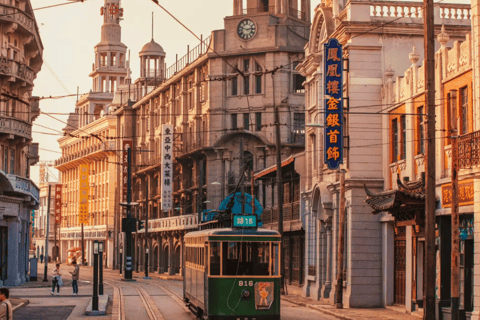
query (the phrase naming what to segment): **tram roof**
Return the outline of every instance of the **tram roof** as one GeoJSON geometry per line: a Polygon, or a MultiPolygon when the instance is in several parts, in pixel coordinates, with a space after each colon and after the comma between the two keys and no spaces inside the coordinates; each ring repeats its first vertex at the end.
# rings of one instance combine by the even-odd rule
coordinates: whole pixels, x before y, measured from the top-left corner
{"type": "Polygon", "coordinates": [[[237,236],[260,236],[279,237],[280,235],[278,231],[267,229],[262,228],[254,229],[242,229],[222,228],[217,229],[209,229],[198,231],[190,232],[185,235],[185,238],[195,237],[210,236],[232,236],[230,235],[237,236]]]}

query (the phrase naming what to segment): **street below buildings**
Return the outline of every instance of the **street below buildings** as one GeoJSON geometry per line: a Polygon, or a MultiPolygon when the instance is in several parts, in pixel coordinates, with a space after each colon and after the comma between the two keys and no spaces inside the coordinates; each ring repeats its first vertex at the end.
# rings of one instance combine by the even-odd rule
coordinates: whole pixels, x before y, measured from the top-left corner
{"type": "MultiPolygon", "coordinates": [[[[188,320],[196,318],[188,311],[183,302],[183,281],[160,279],[158,275],[151,275],[152,279],[145,280],[142,273],[134,273],[135,282],[124,282],[118,271],[107,269],[104,273],[105,294],[109,295],[109,302],[106,315],[100,318],[130,320],[157,319],[188,320]]],[[[60,295],[51,295],[50,277],[47,282],[43,282],[43,269],[39,267],[40,272],[38,282],[29,282],[22,286],[11,289],[11,297],[30,300],[27,305],[14,312],[15,319],[29,320],[34,319],[62,320],[67,319],[93,319],[85,314],[85,310],[92,296],[92,277],[93,268],[89,267],[81,268],[79,284],[79,295],[73,297],[69,272],[73,270],[73,267],[62,265],[61,270],[63,277],[64,285],[60,290],[60,295]]],[[[312,319],[329,320],[337,318],[282,300],[282,320],[303,320],[312,319]]],[[[48,270],[49,275],[53,269],[52,263],[48,270]]]]}

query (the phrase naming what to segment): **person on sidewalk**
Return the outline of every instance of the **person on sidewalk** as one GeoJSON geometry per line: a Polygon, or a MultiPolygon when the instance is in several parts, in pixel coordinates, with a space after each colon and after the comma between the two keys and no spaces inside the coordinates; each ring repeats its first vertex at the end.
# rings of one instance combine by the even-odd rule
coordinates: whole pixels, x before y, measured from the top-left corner
{"type": "Polygon", "coordinates": [[[5,288],[0,288],[0,303],[1,301],[0,308],[0,320],[13,320],[13,308],[10,301],[8,300],[9,298],[9,289],[5,288]]]}
{"type": "Polygon", "coordinates": [[[44,258],[43,254],[40,254],[40,262],[43,263],[43,258],[44,258]]]}
{"type": "Polygon", "coordinates": [[[79,279],[79,267],[76,262],[77,261],[73,260],[72,263],[74,270],[73,272],[70,272],[72,276],[72,281],[73,295],[78,295],[78,282],[77,282],[79,279]]]}
{"type": "Polygon", "coordinates": [[[56,267],[53,272],[52,285],[52,290],[51,294],[54,295],[55,293],[55,287],[57,287],[57,291],[56,295],[59,295],[60,287],[61,286],[63,282],[61,276],[60,267],[60,263],[59,265],[57,262],[56,267]]]}

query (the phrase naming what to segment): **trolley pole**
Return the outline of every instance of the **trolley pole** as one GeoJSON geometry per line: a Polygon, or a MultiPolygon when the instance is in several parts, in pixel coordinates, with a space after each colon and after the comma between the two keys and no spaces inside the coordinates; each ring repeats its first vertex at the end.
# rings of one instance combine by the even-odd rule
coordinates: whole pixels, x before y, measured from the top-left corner
{"type": "Polygon", "coordinates": [[[46,233],[45,240],[46,238],[45,245],[45,252],[44,257],[45,261],[44,270],[44,277],[43,282],[47,282],[48,281],[47,277],[48,269],[48,260],[49,254],[48,256],[49,250],[49,234],[50,216],[50,212],[51,192],[51,186],[49,183],[48,190],[48,197],[47,210],[46,233]]]}
{"type": "Polygon", "coordinates": [[[450,128],[451,146],[451,162],[452,195],[451,218],[451,243],[452,247],[451,256],[451,265],[452,269],[451,274],[451,320],[459,320],[460,277],[459,244],[460,237],[459,224],[458,174],[458,150],[457,139],[458,135],[457,128],[457,94],[456,90],[451,90],[449,96],[449,100],[451,108],[451,124],[450,128]]]}
{"type": "Polygon", "coordinates": [[[345,170],[341,168],[340,173],[340,188],[339,211],[338,239],[337,258],[337,279],[335,297],[335,305],[336,309],[343,309],[343,288],[344,274],[343,270],[344,252],[345,228],[345,170]]]}
{"type": "MultiPolygon", "coordinates": [[[[435,207],[436,203],[435,186],[435,109],[435,76],[434,43],[435,39],[434,34],[434,5],[433,0],[424,0],[424,48],[426,60],[425,67],[425,99],[427,103],[426,112],[427,119],[426,130],[426,161],[425,165],[426,177],[425,221],[425,266],[424,273],[427,275],[434,275],[436,272],[435,230],[435,207]]],[[[424,279],[424,320],[435,320],[435,276],[425,276],[424,279]]]]}
{"type": "Polygon", "coordinates": [[[275,119],[276,137],[276,170],[277,192],[278,221],[278,231],[280,234],[282,241],[280,248],[280,255],[281,259],[280,264],[281,281],[280,286],[281,290],[281,294],[285,294],[285,263],[283,239],[283,180],[282,176],[281,155],[281,144],[280,129],[279,108],[275,102],[275,84],[274,71],[271,75],[272,77],[273,99],[273,103],[275,119]]]}
{"type": "MultiPolygon", "coordinates": [[[[145,248],[146,246],[145,255],[145,274],[144,279],[151,279],[149,276],[149,272],[148,267],[149,269],[149,258],[148,237],[148,229],[149,209],[149,203],[148,192],[149,186],[147,181],[146,186],[146,206],[145,217],[146,215],[145,222],[145,248]]],[[[148,177],[147,180],[148,182],[148,177]]]]}

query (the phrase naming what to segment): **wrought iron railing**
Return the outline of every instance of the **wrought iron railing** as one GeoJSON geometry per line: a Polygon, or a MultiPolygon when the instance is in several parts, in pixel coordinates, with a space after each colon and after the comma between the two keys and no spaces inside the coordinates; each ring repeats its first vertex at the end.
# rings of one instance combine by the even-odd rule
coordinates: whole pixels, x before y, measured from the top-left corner
{"type": "MultiPolygon", "coordinates": [[[[291,221],[300,219],[300,204],[298,200],[292,203],[288,203],[283,205],[283,215],[284,221],[291,221]]],[[[262,216],[263,224],[278,223],[278,206],[274,206],[273,208],[267,208],[263,210],[262,216]]]]}
{"type": "Polygon", "coordinates": [[[211,43],[211,35],[203,40],[200,44],[191,50],[184,56],[180,59],[176,61],[173,65],[166,69],[165,79],[168,79],[184,68],[191,63],[195,61],[204,54],[207,53],[211,43]]]}
{"type": "Polygon", "coordinates": [[[476,131],[471,133],[459,136],[458,141],[458,160],[460,169],[465,168],[470,168],[479,165],[480,161],[480,131],[476,131]]]}

